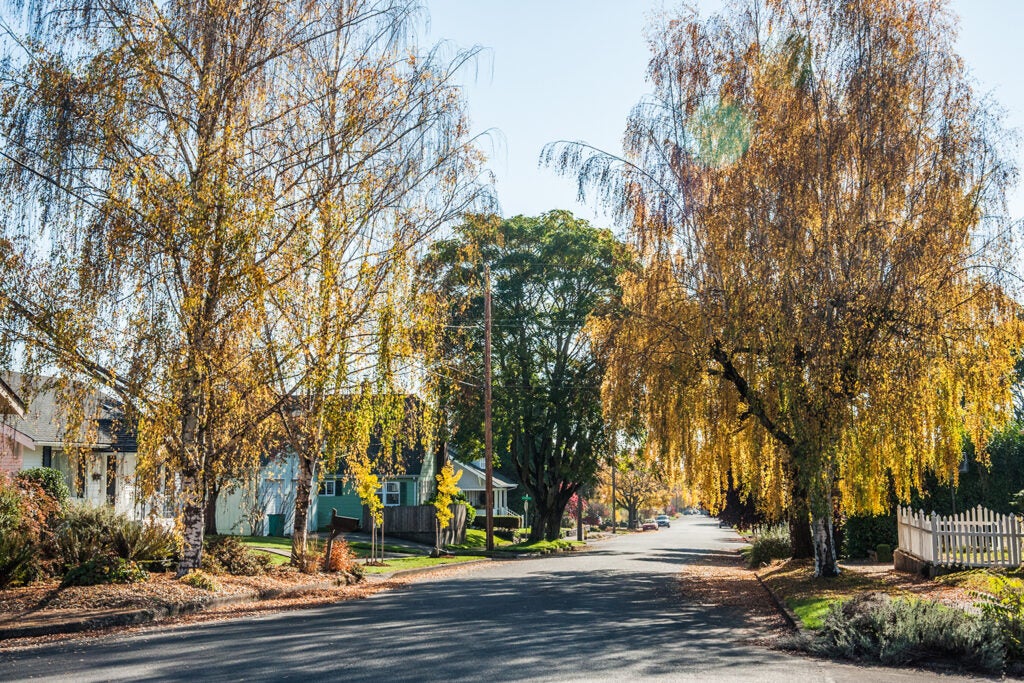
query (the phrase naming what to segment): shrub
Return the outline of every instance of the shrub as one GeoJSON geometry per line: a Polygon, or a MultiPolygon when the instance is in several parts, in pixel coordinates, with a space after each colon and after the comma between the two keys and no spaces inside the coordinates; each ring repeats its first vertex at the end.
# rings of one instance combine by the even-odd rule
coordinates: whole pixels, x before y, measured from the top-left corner
{"type": "Polygon", "coordinates": [[[121,583],[134,583],[148,580],[149,574],[135,563],[111,554],[104,554],[72,568],[65,575],[60,586],[85,586],[121,583]]]}
{"type": "Polygon", "coordinates": [[[308,574],[316,573],[322,570],[326,544],[314,538],[307,539],[306,551],[303,558],[292,556],[292,563],[300,572],[308,574]]]}
{"type": "Polygon", "coordinates": [[[343,571],[344,572],[351,572],[352,568],[356,566],[356,558],[345,540],[339,537],[333,541],[330,560],[329,570],[333,572],[343,571]]]}
{"type": "Polygon", "coordinates": [[[511,543],[516,544],[524,542],[528,539],[528,531],[521,529],[505,529],[495,528],[494,535],[499,538],[510,541],[511,543]]]}
{"type": "Polygon", "coordinates": [[[875,554],[877,562],[882,563],[889,563],[893,562],[893,551],[891,546],[887,544],[878,544],[875,549],[875,554]]]}
{"type": "Polygon", "coordinates": [[[214,592],[219,590],[219,585],[213,577],[201,570],[192,570],[180,578],[180,582],[195,588],[214,592]]]}
{"type": "Polygon", "coordinates": [[[4,533],[0,533],[0,589],[4,588],[13,583],[27,583],[34,578],[34,561],[38,550],[33,542],[24,535],[11,531],[4,533]]]}
{"type": "Polygon", "coordinates": [[[124,559],[133,561],[152,569],[157,567],[165,569],[171,566],[180,553],[180,542],[172,531],[156,525],[142,523],[137,521],[118,519],[110,531],[110,547],[115,554],[124,559]]]}
{"type": "Polygon", "coordinates": [[[788,559],[791,555],[791,549],[788,531],[783,525],[777,525],[755,536],[751,546],[742,552],[749,568],[757,568],[765,565],[776,559],[788,559]]]}
{"type": "Polygon", "coordinates": [[[842,555],[846,558],[867,558],[870,550],[875,550],[879,544],[888,544],[891,548],[898,545],[896,520],[894,515],[857,515],[846,518],[843,525],[842,555]]]}
{"type": "Polygon", "coordinates": [[[54,546],[59,562],[65,569],[80,565],[103,554],[112,554],[126,560],[157,568],[165,568],[171,565],[180,552],[180,544],[174,533],[161,527],[133,520],[107,506],[69,505],[56,529],[54,546]]]}
{"type": "Polygon", "coordinates": [[[17,475],[19,479],[33,482],[39,485],[47,495],[57,502],[62,510],[67,506],[70,496],[70,492],[66,483],[63,473],[56,469],[45,467],[39,467],[22,471],[17,475]]]}
{"type": "Polygon", "coordinates": [[[15,479],[4,473],[0,473],[0,588],[16,583],[27,583],[50,571],[51,563],[43,552],[51,543],[51,534],[48,522],[58,511],[58,503],[46,494],[40,485],[28,479],[15,479]]]}
{"type": "Polygon", "coordinates": [[[518,529],[522,523],[518,517],[509,515],[495,515],[493,519],[495,528],[508,529],[518,529]]]}
{"type": "Polygon", "coordinates": [[[239,541],[236,537],[228,536],[224,536],[206,540],[202,562],[202,568],[213,573],[226,573],[234,575],[251,576],[262,574],[269,570],[271,566],[270,558],[263,554],[254,552],[239,541]]]}
{"type": "Polygon", "coordinates": [[[117,515],[112,508],[105,506],[73,505],[67,508],[56,530],[54,547],[59,561],[63,569],[79,566],[104,554],[111,552],[111,533],[113,528],[118,525],[117,515]]]}
{"type": "Polygon", "coordinates": [[[984,581],[984,588],[973,592],[974,596],[980,598],[978,605],[984,615],[997,625],[1002,635],[1008,658],[1012,660],[1024,660],[1024,583],[1020,579],[1001,576],[984,571],[972,573],[984,581]]]}
{"type": "Polygon", "coordinates": [[[466,509],[466,522],[467,526],[472,525],[477,516],[477,511],[474,506],[467,501],[456,501],[460,504],[464,505],[466,509]]]}
{"type": "Polygon", "coordinates": [[[846,602],[832,605],[811,648],[822,654],[858,660],[873,660],[890,665],[904,665],[943,659],[986,671],[998,671],[1002,669],[1005,657],[1004,641],[997,625],[991,621],[930,601],[895,599],[875,593],[858,596],[846,602]]]}
{"type": "MultiPolygon", "coordinates": [[[[506,529],[511,530],[520,528],[521,523],[519,517],[508,515],[496,515],[493,517],[495,529],[506,529]]],[[[478,515],[472,525],[477,528],[486,528],[486,515],[478,515]]]]}

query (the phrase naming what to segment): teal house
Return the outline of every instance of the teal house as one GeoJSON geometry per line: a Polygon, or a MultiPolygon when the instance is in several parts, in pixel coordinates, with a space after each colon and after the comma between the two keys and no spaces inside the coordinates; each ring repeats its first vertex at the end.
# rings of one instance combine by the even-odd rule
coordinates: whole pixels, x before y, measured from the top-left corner
{"type": "MultiPolygon", "coordinates": [[[[268,460],[261,469],[258,485],[246,488],[241,486],[225,491],[218,500],[217,524],[219,532],[258,535],[290,535],[294,525],[295,490],[298,477],[298,462],[294,455],[286,453],[268,460]]],[[[382,484],[378,493],[386,507],[423,505],[434,494],[439,466],[433,449],[418,441],[415,446],[403,445],[392,472],[375,471],[382,484]]],[[[325,530],[329,525],[332,509],[336,509],[338,515],[363,519],[363,507],[341,462],[335,471],[324,473],[319,478],[319,491],[312,498],[307,516],[309,531],[325,530]]],[[[376,462],[381,451],[381,443],[376,439],[371,441],[368,453],[371,462],[376,462]]],[[[418,409],[415,398],[410,397],[407,409],[410,413],[418,409]]]]}
{"type": "MultiPolygon", "coordinates": [[[[382,498],[385,507],[424,505],[432,496],[436,487],[437,462],[432,449],[417,448],[403,451],[404,473],[386,477],[378,473],[383,487],[377,492],[382,498]]],[[[324,477],[314,502],[315,510],[310,516],[311,522],[315,519],[316,530],[325,530],[329,525],[332,509],[336,509],[338,515],[363,519],[363,507],[351,483],[346,480],[346,475],[343,468],[324,477]]]]}

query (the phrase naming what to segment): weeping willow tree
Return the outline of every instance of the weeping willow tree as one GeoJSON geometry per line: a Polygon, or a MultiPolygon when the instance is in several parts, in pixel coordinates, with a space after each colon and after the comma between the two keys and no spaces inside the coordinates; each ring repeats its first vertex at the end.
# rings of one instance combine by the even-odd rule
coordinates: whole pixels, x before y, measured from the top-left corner
{"type": "MultiPolygon", "coordinates": [[[[4,360],[26,355],[33,363],[101,384],[119,395],[139,426],[141,484],[150,488],[163,481],[171,487],[186,541],[180,572],[200,566],[206,483],[227,470],[219,461],[232,458],[234,471],[252,471],[268,420],[285,415],[299,387],[332,379],[334,357],[304,343],[317,334],[316,328],[279,335],[312,287],[317,293],[339,284],[338,297],[395,281],[388,260],[416,243],[423,206],[453,210],[456,194],[445,190],[461,181],[459,164],[473,158],[464,142],[459,97],[437,59],[420,65],[421,56],[402,42],[417,5],[403,0],[341,0],[323,3],[215,0],[200,3],[60,0],[47,4],[14,0],[4,7],[18,21],[4,25],[0,182],[3,197],[2,286],[4,360]],[[452,139],[448,165],[430,162],[437,138],[452,139]],[[316,362],[297,368],[288,362],[300,352],[317,356],[316,362]]],[[[368,295],[351,302],[352,311],[376,310],[382,298],[368,295]]],[[[325,308],[324,319],[349,315],[325,308]]]]}
{"type": "Polygon", "coordinates": [[[646,268],[622,281],[629,315],[596,323],[593,333],[611,349],[603,394],[611,417],[643,414],[650,439],[684,463],[684,474],[712,507],[720,506],[729,475],[769,513],[788,511],[795,556],[814,556],[818,576],[837,573],[832,527],[833,509],[876,512],[885,507],[889,479],[903,501],[930,470],[944,480],[955,479],[966,438],[983,451],[991,431],[1011,418],[1010,377],[1021,338],[1018,308],[999,280],[1009,245],[1003,193],[1016,172],[1000,154],[1001,135],[989,108],[974,93],[954,48],[956,22],[943,1],[902,0],[739,0],[708,21],[688,12],[652,27],[649,77],[655,93],[630,114],[622,159],[594,151],[579,143],[555,143],[545,151],[548,161],[579,175],[581,191],[592,189],[626,221],[646,268]]]}

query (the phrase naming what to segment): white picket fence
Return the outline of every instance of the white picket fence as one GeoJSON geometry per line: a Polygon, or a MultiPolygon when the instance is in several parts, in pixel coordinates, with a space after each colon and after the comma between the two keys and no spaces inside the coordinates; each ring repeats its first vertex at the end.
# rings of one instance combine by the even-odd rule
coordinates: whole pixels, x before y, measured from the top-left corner
{"type": "Polygon", "coordinates": [[[1014,567],[1021,565],[1023,533],[1021,519],[1014,515],[1002,515],[979,506],[975,509],[951,516],[927,515],[922,511],[915,512],[908,507],[898,507],[897,514],[899,549],[935,565],[955,565],[973,567],[1007,566],[1014,567]]]}

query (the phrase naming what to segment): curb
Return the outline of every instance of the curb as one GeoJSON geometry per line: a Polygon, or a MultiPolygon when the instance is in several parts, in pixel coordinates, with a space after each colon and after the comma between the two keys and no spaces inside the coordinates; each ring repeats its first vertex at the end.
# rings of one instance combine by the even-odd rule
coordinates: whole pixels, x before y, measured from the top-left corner
{"type": "Polygon", "coordinates": [[[165,618],[191,614],[219,607],[250,602],[257,602],[290,596],[297,596],[331,587],[320,583],[258,591],[254,591],[221,597],[214,597],[206,601],[193,601],[168,605],[163,607],[142,609],[89,616],[82,618],[36,625],[5,627],[0,627],[0,641],[11,639],[35,637],[64,634],[115,627],[137,625],[159,621],[165,618]]]}
{"type": "Polygon", "coordinates": [[[766,592],[779,613],[787,624],[789,628],[799,633],[803,633],[803,629],[800,625],[800,622],[792,612],[765,583],[759,573],[755,572],[755,576],[758,582],[766,592]]]}

